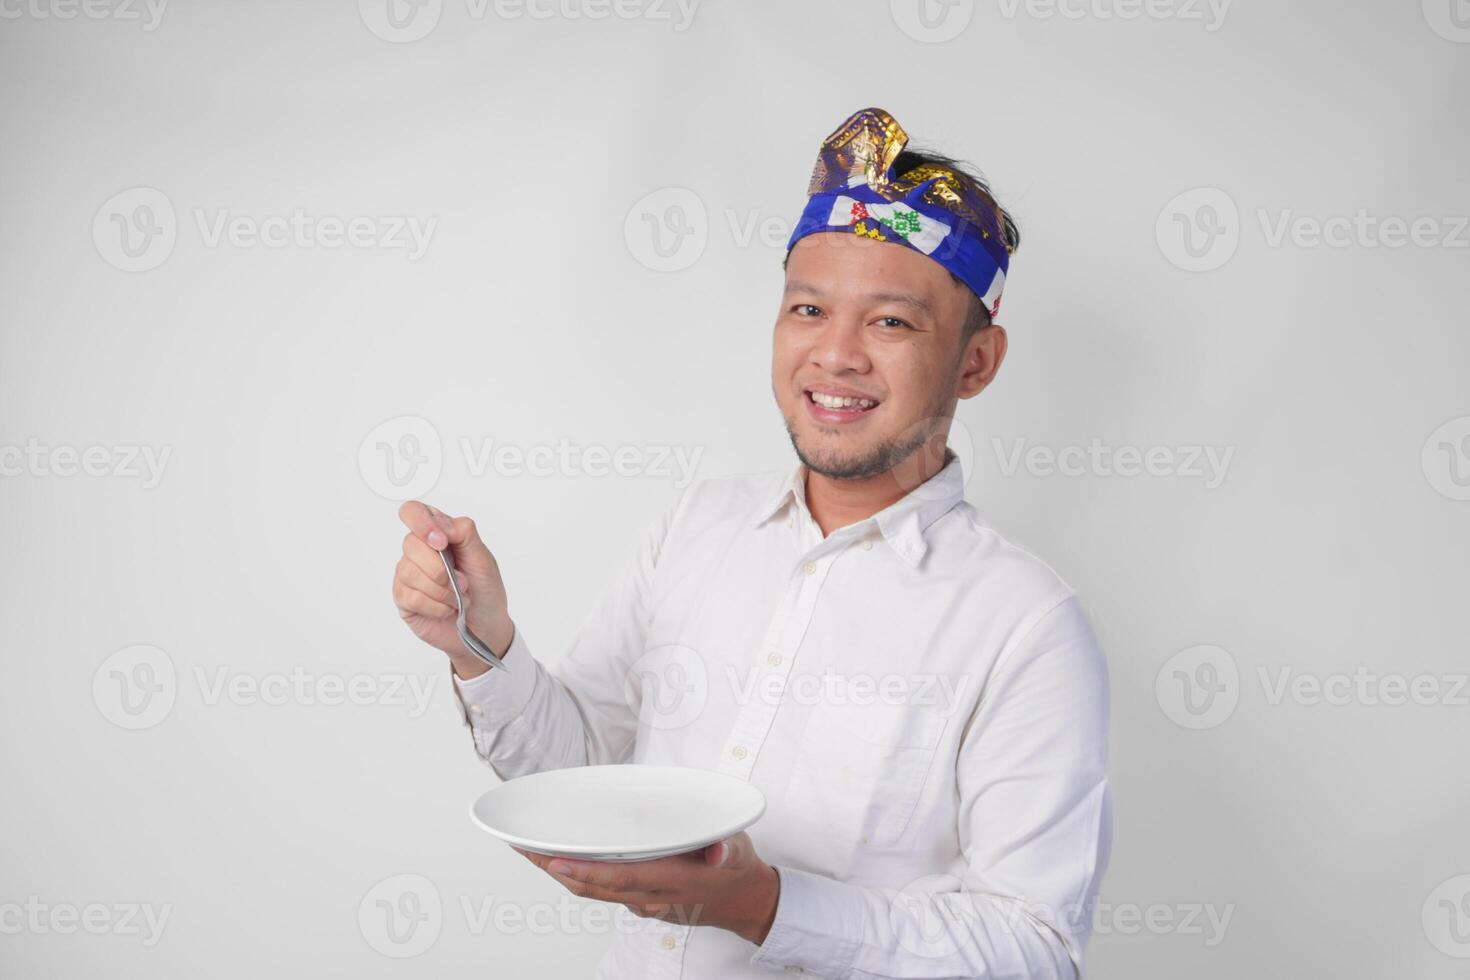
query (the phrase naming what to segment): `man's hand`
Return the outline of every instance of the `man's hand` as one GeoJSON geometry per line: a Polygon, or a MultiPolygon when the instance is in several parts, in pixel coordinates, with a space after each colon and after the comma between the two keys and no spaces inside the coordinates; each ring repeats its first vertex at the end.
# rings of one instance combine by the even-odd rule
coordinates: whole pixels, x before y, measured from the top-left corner
{"type": "Polygon", "coordinates": [[[775,916],[780,889],[778,872],[759,858],[747,833],[743,832],[693,853],[647,861],[622,863],[554,858],[514,848],[578,896],[620,903],[639,916],[692,925],[710,925],[726,929],[757,945],[763,943],[775,916]]]}
{"type": "Polygon", "coordinates": [[[418,638],[450,655],[455,673],[466,680],[490,669],[466,649],[455,630],[455,601],[439,551],[451,548],[460,591],[465,603],[467,626],[497,654],[503,656],[512,641],[514,626],[508,614],[506,591],[495,559],[479,537],[473,521],[466,517],[453,518],[419,501],[407,501],[399,509],[399,518],[408,528],[393,580],[392,594],[400,615],[418,638]]]}

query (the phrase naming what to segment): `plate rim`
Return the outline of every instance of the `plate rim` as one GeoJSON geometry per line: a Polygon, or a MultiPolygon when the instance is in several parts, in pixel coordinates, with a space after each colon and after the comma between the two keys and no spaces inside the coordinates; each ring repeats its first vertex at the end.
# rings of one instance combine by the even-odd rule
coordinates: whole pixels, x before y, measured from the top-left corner
{"type": "Polygon", "coordinates": [[[594,860],[605,854],[636,855],[612,860],[638,860],[637,854],[658,854],[672,856],[693,851],[728,838],[757,822],[766,812],[767,802],[764,792],[750,782],[716,770],[690,766],[634,763],[605,763],[603,764],[565,767],[560,769],[609,768],[615,766],[639,766],[647,769],[688,770],[706,773],[742,785],[754,791],[759,802],[759,809],[748,819],[738,820],[722,829],[719,834],[701,842],[672,845],[681,849],[670,854],[670,846],[627,846],[623,847],[580,845],[557,847],[555,854],[547,854],[547,841],[536,841],[492,828],[480,818],[476,808],[481,800],[519,779],[559,770],[548,769],[507,780],[478,794],[468,805],[472,823],[490,835],[507,843],[544,856],[578,858],[594,860]]]}

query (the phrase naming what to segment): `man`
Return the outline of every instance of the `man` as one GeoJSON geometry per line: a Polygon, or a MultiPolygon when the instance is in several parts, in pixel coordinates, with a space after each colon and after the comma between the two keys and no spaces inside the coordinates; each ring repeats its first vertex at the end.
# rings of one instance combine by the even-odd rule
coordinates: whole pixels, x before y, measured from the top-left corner
{"type": "Polygon", "coordinates": [[[945,443],[958,399],[974,397],[992,381],[1006,353],[1006,331],[993,322],[1017,229],[980,180],[947,159],[904,151],[907,135],[886,111],[859,111],[824,141],[803,215],[791,237],[773,346],[773,391],[800,463],[790,473],[698,480],[646,532],[626,573],[601,598],[568,654],[551,669],[534,659],[522,629],[511,621],[498,565],[470,522],[410,501],[399,512],[408,530],[393,587],[400,612],[418,637],[447,653],[477,751],[502,779],[574,765],[632,762],[705,767],[749,780],[766,794],[767,812],[750,830],[694,854],[630,864],[566,861],[522,852],[575,894],[618,904],[618,928],[599,978],[742,978],[782,971],[825,977],[1076,977],[1110,843],[1106,668],[1075,595],[1048,567],[986,526],[964,498],[960,462],[945,443]],[[474,631],[515,670],[488,669],[464,650],[453,629],[453,598],[437,550],[452,548],[474,631]]]}

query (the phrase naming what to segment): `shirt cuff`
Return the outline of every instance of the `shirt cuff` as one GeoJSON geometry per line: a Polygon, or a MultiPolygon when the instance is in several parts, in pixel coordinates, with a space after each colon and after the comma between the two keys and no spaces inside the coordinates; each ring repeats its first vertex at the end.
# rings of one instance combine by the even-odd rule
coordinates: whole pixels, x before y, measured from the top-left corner
{"type": "Polygon", "coordinates": [[[862,910],[852,908],[845,895],[855,887],[824,876],[776,865],[780,881],[780,890],[775,917],[764,941],[749,960],[751,965],[833,980],[848,975],[859,948],[858,939],[847,937],[845,923],[856,918],[859,922],[862,910]]]}
{"type": "Polygon", "coordinates": [[[512,641],[504,656],[506,667],[492,667],[485,672],[467,680],[461,678],[450,668],[453,685],[457,693],[455,702],[463,722],[477,730],[494,732],[521,715],[535,688],[538,666],[526,645],[522,631],[518,625],[514,628],[512,641]]]}

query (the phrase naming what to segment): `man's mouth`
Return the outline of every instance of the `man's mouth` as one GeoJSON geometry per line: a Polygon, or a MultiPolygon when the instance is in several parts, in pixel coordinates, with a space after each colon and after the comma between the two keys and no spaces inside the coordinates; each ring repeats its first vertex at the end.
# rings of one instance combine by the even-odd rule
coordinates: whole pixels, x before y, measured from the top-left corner
{"type": "Polygon", "coordinates": [[[809,389],[804,392],[803,399],[813,417],[820,421],[830,423],[840,423],[853,421],[864,416],[872,411],[880,404],[880,400],[854,395],[839,395],[817,390],[809,389]]]}

